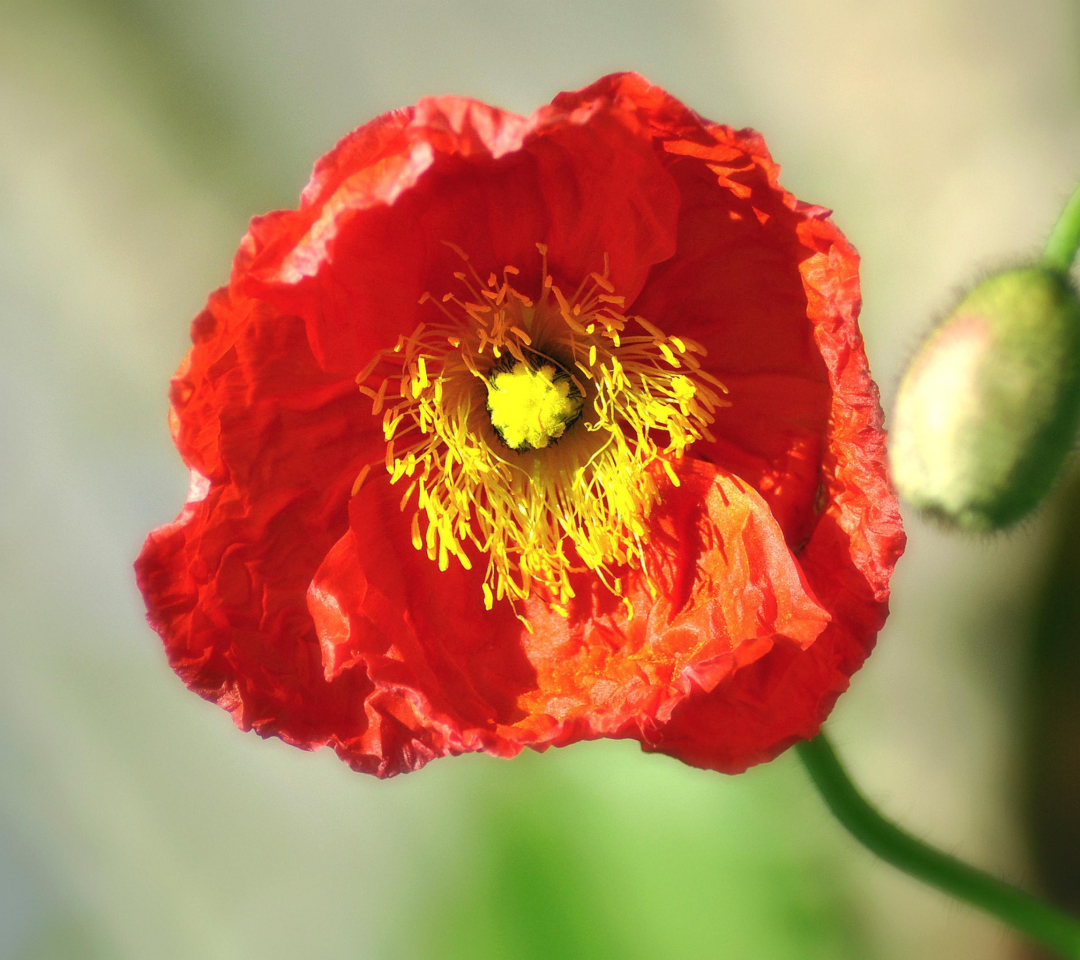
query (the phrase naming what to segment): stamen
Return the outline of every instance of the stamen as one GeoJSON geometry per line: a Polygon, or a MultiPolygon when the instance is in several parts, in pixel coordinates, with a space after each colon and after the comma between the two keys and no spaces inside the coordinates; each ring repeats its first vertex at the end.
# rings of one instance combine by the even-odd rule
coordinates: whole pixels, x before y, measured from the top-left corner
{"type": "MultiPolygon", "coordinates": [[[[713,437],[708,428],[727,388],[699,365],[705,349],[687,338],[669,337],[644,318],[632,318],[645,335],[625,335],[629,319],[610,279],[606,256],[602,272],[588,275],[568,300],[547,272],[547,246],[538,243],[542,275],[538,299],[529,298],[510,283],[521,271],[509,265],[483,282],[462,249],[448,242],[467,268],[454,274],[468,295],[423,296],[438,314],[375,358],[358,379],[360,391],[373,400],[373,415],[382,414],[387,446],[383,462],[393,484],[412,477],[401,503],[404,511],[415,493],[410,539],[445,571],[453,557],[468,570],[472,550],[488,557],[482,586],[485,608],[505,599],[512,604],[537,594],[565,617],[574,594],[570,573],[589,569],[619,597],[623,595],[623,567],[643,567],[645,523],[658,495],[658,468],[677,486],[676,462],[695,441],[713,437]],[[377,376],[381,361],[390,366],[393,375],[377,376]],[[398,384],[396,401],[391,398],[392,381],[398,384]]],[[[367,478],[371,464],[358,475],[354,494],[367,478]]],[[[629,616],[633,606],[623,597],[629,616]]]]}
{"type": "Polygon", "coordinates": [[[362,468],[357,476],[351,489],[351,496],[355,496],[359,492],[370,473],[372,466],[371,464],[367,464],[362,468]]]}

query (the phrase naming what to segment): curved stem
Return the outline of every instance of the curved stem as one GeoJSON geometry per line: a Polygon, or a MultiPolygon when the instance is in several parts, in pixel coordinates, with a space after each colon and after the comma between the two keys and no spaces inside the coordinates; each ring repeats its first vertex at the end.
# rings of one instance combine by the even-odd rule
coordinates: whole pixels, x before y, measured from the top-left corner
{"type": "Polygon", "coordinates": [[[798,743],[797,751],[810,776],[829,809],[849,832],[873,853],[908,874],[988,913],[1067,958],[1080,958],[1080,923],[1038,899],[915,838],[884,817],[865,799],[850,779],[824,733],[812,740],[798,743]]]}
{"type": "Polygon", "coordinates": [[[1068,273],[1080,247],[1080,186],[1078,186],[1067,202],[1054,227],[1044,249],[1042,261],[1045,266],[1063,273],[1068,273]]]}

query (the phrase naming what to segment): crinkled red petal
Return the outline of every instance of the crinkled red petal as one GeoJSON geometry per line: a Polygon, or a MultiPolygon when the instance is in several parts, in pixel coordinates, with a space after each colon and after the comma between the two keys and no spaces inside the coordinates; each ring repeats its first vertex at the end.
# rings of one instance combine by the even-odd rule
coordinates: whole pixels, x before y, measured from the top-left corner
{"type": "Polygon", "coordinates": [[[176,521],[151,533],[135,566],[147,604],[151,623],[163,637],[171,665],[193,690],[231,711],[238,725],[308,748],[332,743],[357,768],[374,770],[380,761],[351,749],[368,725],[362,706],[370,685],[358,674],[330,685],[324,677],[320,647],[304,599],[313,574],[347,524],[347,504],[353,476],[373,453],[371,425],[354,383],[326,375],[313,360],[301,319],[273,315],[264,305],[218,293],[193,325],[194,347],[174,378],[172,421],[179,447],[194,471],[188,502],[176,521]]]}
{"type": "Polygon", "coordinates": [[[480,564],[468,572],[456,565],[444,572],[411,545],[408,518],[398,508],[399,493],[385,478],[369,483],[351,504],[351,529],[331,550],[312,583],[308,601],[322,644],[327,677],[365,674],[374,686],[366,701],[370,737],[378,741],[389,774],[411,769],[434,756],[482,749],[507,757],[526,745],[540,749],[579,740],[626,733],[649,736],[689,694],[710,688],[775,647],[811,646],[830,618],[811,594],[765,503],[749,486],[703,462],[686,461],[680,488],[669,488],[651,520],[647,567],[661,591],[654,602],[643,576],[628,574],[626,592],[636,608],[630,621],[623,604],[592,577],[577,576],[578,594],[567,619],[536,600],[521,607],[534,632],[527,630],[503,601],[487,612],[482,603],[480,564]],[[388,723],[397,738],[389,742],[380,732],[388,723]]]}
{"type": "Polygon", "coordinates": [[[424,315],[418,302],[425,292],[436,296],[465,290],[453,274],[466,268],[451,244],[468,254],[472,268],[483,278],[510,265],[522,271],[514,283],[524,290],[539,290],[541,258],[536,246],[543,241],[550,251],[549,271],[572,290],[589,272],[602,270],[607,256],[612,280],[622,296],[635,297],[651,266],[674,253],[678,194],[635,116],[617,110],[604,98],[568,111],[542,110],[528,120],[461,97],[428,98],[406,113],[386,115],[355,132],[320,164],[299,210],[273,214],[254,223],[233,279],[242,290],[306,318],[314,352],[326,369],[345,374],[361,371],[375,350],[391,346],[399,335],[410,333],[424,315]]]}

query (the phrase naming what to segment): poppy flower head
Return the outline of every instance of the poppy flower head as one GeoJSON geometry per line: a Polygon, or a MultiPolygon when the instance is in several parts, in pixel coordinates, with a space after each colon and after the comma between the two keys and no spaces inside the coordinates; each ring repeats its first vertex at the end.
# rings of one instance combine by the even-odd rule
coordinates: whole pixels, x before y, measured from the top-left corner
{"type": "Polygon", "coordinates": [[[307,748],[330,745],[354,768],[384,776],[418,768],[437,756],[480,750],[502,756],[599,737],[626,737],[699,766],[736,773],[813,734],[870,650],[886,614],[889,576],[904,544],[895,499],[886,480],[881,415],[858,332],[858,258],[823,210],[786,194],[758,134],[708,123],[640,76],[619,73],[522,118],[463,98],[432,98],[354,130],[318,163],[298,207],[253,220],[228,281],[193,324],[193,347],[173,380],[170,424],[193,481],[178,520],[151,533],[135,566],[150,616],[175,670],[191,688],[229,710],[239,726],[307,748]]]}

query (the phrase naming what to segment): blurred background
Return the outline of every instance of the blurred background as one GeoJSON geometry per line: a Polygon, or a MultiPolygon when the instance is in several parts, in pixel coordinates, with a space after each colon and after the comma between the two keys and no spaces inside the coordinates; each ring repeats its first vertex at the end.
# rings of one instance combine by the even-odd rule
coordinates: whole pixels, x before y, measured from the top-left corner
{"type": "MultiPolygon", "coordinates": [[[[829,207],[863,255],[864,327],[871,363],[889,406],[903,364],[920,335],[971,277],[1037,251],[1080,172],[1080,8],[1065,0],[762,0],[183,0],[0,0],[0,958],[15,960],[168,960],[664,958],[747,960],[1000,960],[1036,956],[1000,927],[874,862],[828,818],[793,755],[734,779],[702,772],[623,743],[592,743],[508,762],[477,756],[437,762],[419,774],[384,783],[350,772],[330,753],[308,754],[237,731],[224,712],[188,693],[168,669],[157,638],[145,625],[130,566],[147,531],[177,514],[188,480],[166,432],[166,382],[186,350],[188,321],[222,281],[249,215],[294,204],[314,159],[356,124],[429,93],[467,94],[523,113],[610,70],[635,68],[714,120],[761,129],[797,196],[829,207]]],[[[1067,482],[1038,519],[1000,540],[953,539],[910,518],[911,546],[896,575],[892,618],[877,650],[833,715],[832,736],[863,788],[891,814],[950,851],[1080,907],[1080,483],[1067,482]]]]}

